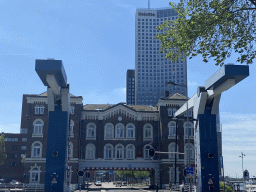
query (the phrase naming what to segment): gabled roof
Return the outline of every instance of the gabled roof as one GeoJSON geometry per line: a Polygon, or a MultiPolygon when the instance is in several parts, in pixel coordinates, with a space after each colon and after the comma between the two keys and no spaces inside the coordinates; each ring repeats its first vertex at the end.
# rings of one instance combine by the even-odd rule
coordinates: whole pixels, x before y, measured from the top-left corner
{"type": "Polygon", "coordinates": [[[87,104],[83,106],[83,109],[86,110],[97,110],[95,111],[102,110],[106,110],[117,106],[120,105],[125,106],[123,107],[129,108],[135,111],[157,111],[157,108],[155,107],[153,107],[149,105],[127,105],[124,103],[120,103],[116,104],[87,104]]]}
{"type": "MultiPolygon", "coordinates": [[[[44,92],[38,95],[39,96],[47,96],[47,91],[44,92]]],[[[70,93],[70,97],[77,97],[75,96],[74,95],[70,93]]],[[[78,95],[78,97],[79,97],[79,96],[78,95]]]]}
{"type": "Polygon", "coordinates": [[[189,99],[189,98],[179,93],[175,93],[171,95],[166,98],[160,98],[163,100],[185,100],[189,99]]]}

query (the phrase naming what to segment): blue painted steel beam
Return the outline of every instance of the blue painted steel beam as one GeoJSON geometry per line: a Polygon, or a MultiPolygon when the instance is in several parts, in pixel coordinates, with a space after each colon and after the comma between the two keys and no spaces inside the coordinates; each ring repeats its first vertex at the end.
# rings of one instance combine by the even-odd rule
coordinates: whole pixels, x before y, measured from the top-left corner
{"type": "Polygon", "coordinates": [[[60,87],[67,87],[67,76],[63,65],[61,60],[36,60],[35,69],[38,75],[45,86],[50,87],[46,80],[46,76],[49,75],[54,75],[55,78],[57,82],[60,87]]]}

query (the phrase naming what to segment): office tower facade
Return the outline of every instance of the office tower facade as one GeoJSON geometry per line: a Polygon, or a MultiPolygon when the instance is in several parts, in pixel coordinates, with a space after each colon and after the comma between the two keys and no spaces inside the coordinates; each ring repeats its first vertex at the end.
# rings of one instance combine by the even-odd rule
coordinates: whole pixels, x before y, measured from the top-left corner
{"type": "Polygon", "coordinates": [[[137,9],[135,19],[135,86],[136,84],[135,93],[135,105],[150,105],[154,106],[158,103],[159,98],[164,97],[164,92],[168,90],[170,94],[176,92],[186,96],[187,94],[187,88],[178,86],[176,87],[169,87],[164,83],[171,81],[177,84],[183,85],[187,85],[187,64],[186,60],[182,62],[182,58],[175,62],[171,62],[171,60],[165,58],[165,53],[158,53],[161,46],[160,41],[154,38],[160,32],[155,28],[167,20],[175,20],[178,16],[174,9],[168,8],[164,9],[137,9]]]}
{"type": "Polygon", "coordinates": [[[128,69],[127,71],[126,78],[126,104],[131,105],[135,105],[135,70],[128,69]]]}

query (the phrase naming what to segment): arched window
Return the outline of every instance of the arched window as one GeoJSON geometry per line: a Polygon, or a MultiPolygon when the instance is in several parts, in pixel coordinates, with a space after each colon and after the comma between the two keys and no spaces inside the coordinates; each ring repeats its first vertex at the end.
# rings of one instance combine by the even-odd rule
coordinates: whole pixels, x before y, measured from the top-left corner
{"type": "Polygon", "coordinates": [[[69,146],[67,146],[67,157],[72,158],[73,158],[73,143],[71,142],[69,142],[69,146]]]}
{"type": "Polygon", "coordinates": [[[40,114],[44,114],[44,108],[45,108],[42,104],[40,107],[40,114]]]}
{"type": "Polygon", "coordinates": [[[144,140],[152,140],[153,136],[153,128],[151,124],[146,124],[143,128],[143,134],[144,140]]]}
{"type": "Polygon", "coordinates": [[[72,119],[70,122],[70,135],[73,135],[74,121],[72,119]]]}
{"type": "Polygon", "coordinates": [[[189,143],[185,144],[185,159],[189,160],[190,159],[195,159],[194,146],[194,145],[190,143],[188,144],[189,143]]]}
{"type": "Polygon", "coordinates": [[[95,159],[95,145],[90,143],[91,144],[87,144],[86,147],[85,159],[95,159]]]}
{"type": "Polygon", "coordinates": [[[35,114],[39,114],[39,106],[37,104],[35,107],[35,114]]]}
{"type": "Polygon", "coordinates": [[[43,135],[43,131],[42,133],[44,122],[40,119],[36,119],[33,123],[34,128],[34,132],[33,135],[36,136],[34,135],[38,135],[42,136],[43,135]]]}
{"type": "MultiPolygon", "coordinates": [[[[177,151],[175,151],[175,143],[170,143],[168,146],[168,152],[178,152],[179,151],[178,144],[177,147],[177,151]]],[[[174,159],[175,158],[175,154],[170,153],[169,155],[169,159],[174,159]]],[[[179,157],[179,156],[177,153],[176,156],[177,160],[179,157]]]]}
{"type": "MultiPolygon", "coordinates": [[[[169,167],[169,182],[170,180],[173,184],[175,181],[175,166],[171,167],[169,167]]],[[[179,173],[179,167],[176,167],[176,182],[179,183],[179,175],[180,171],[179,173]]]]}
{"type": "Polygon", "coordinates": [[[126,148],[126,159],[135,159],[135,146],[132,144],[128,144],[126,148]]]}
{"type": "Polygon", "coordinates": [[[150,145],[145,145],[144,148],[144,159],[151,159],[151,157],[149,155],[149,149],[154,148],[150,145]]]}
{"type": "Polygon", "coordinates": [[[87,130],[86,134],[87,132],[86,139],[96,139],[96,125],[93,123],[89,123],[87,126],[87,130]]]}
{"type": "Polygon", "coordinates": [[[104,131],[105,129],[104,138],[105,140],[109,139],[113,139],[114,137],[114,128],[113,124],[109,123],[108,122],[105,126],[104,131]]]}
{"type": "Polygon", "coordinates": [[[176,122],[172,121],[168,123],[169,135],[167,136],[172,137],[176,136],[176,122]]]}
{"type": "Polygon", "coordinates": [[[130,125],[129,123],[126,127],[126,138],[135,138],[135,126],[134,125],[130,123],[130,125]]]}
{"type": "Polygon", "coordinates": [[[120,123],[119,122],[116,126],[116,137],[114,138],[124,138],[124,125],[120,123]]]}
{"type": "Polygon", "coordinates": [[[115,155],[116,159],[124,159],[124,146],[122,144],[118,144],[117,146],[116,144],[115,151],[115,155]]]}
{"type": "Polygon", "coordinates": [[[37,141],[33,143],[31,149],[32,149],[31,152],[31,157],[34,158],[41,158],[42,156],[42,143],[38,141],[37,141]]]}
{"type": "Polygon", "coordinates": [[[40,167],[37,166],[33,166],[29,172],[30,172],[30,182],[33,183],[40,183],[40,174],[41,170],[40,172],[40,167]]]}
{"type": "Polygon", "coordinates": [[[104,155],[105,159],[112,159],[113,157],[113,145],[109,144],[106,144],[104,147],[104,155]]]}
{"type": "Polygon", "coordinates": [[[189,134],[189,137],[193,137],[194,136],[194,132],[193,125],[191,122],[186,122],[184,123],[184,127],[185,133],[184,131],[185,137],[188,137],[189,134]]]}

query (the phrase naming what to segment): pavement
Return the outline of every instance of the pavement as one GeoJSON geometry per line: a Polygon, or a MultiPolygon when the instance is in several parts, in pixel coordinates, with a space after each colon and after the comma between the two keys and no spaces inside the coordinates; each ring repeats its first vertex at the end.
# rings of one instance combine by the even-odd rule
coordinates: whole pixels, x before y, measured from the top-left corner
{"type": "MultiPolygon", "coordinates": [[[[88,188],[90,189],[85,189],[81,190],[82,191],[80,192],[95,191],[99,191],[104,192],[110,190],[124,189],[125,190],[138,190],[142,192],[154,192],[157,190],[155,189],[149,189],[148,186],[144,185],[135,185],[121,186],[116,187],[113,183],[114,182],[107,183],[109,182],[102,182],[102,186],[98,186],[92,185],[88,188]]],[[[170,192],[170,190],[168,189],[159,189],[158,192],[170,192]]],[[[75,192],[79,192],[80,190],[76,190],[75,192]]]]}

